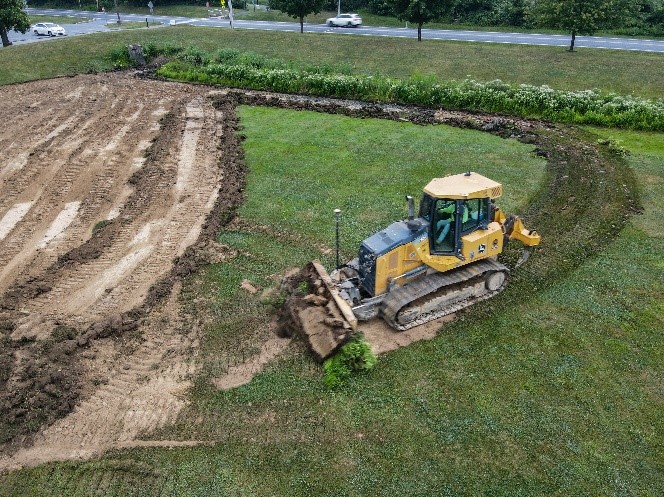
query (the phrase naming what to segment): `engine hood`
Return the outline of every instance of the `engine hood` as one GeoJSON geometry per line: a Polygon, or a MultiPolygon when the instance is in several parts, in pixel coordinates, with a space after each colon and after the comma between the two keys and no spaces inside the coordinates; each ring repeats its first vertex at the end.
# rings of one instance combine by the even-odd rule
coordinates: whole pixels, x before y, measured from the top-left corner
{"type": "Polygon", "coordinates": [[[418,219],[413,221],[400,221],[392,223],[386,228],[374,234],[363,241],[362,245],[376,256],[382,255],[401,245],[411,242],[426,232],[427,228],[427,223],[422,219],[418,219]],[[410,225],[415,225],[418,229],[411,229],[410,225]]]}

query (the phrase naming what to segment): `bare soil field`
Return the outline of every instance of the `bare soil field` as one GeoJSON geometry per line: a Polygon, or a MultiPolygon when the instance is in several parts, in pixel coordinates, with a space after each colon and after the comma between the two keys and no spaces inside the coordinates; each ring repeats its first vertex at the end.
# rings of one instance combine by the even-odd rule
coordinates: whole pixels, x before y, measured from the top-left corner
{"type": "Polygon", "coordinates": [[[3,443],[13,439],[0,460],[0,469],[65,458],[84,457],[133,439],[138,432],[155,428],[173,419],[184,402],[179,394],[188,386],[186,375],[195,371],[195,323],[183,328],[177,300],[178,278],[195,269],[201,257],[209,256],[211,234],[218,230],[218,219],[241,199],[243,175],[233,165],[237,150],[233,116],[211,105],[209,88],[151,81],[125,75],[111,74],[50,80],[0,88],[0,110],[6,119],[0,137],[1,162],[0,179],[0,324],[4,335],[0,367],[0,402],[3,414],[3,443]],[[37,427],[48,424],[73,410],[72,414],[33,437],[29,434],[37,427]],[[131,333],[141,325],[140,340],[131,333]],[[150,321],[144,319],[155,306],[150,321]]]}

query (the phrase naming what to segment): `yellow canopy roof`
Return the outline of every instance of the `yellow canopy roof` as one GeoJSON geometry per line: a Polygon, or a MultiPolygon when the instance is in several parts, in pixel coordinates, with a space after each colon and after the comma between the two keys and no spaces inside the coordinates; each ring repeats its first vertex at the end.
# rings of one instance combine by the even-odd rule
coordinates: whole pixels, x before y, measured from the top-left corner
{"type": "Polygon", "coordinates": [[[435,198],[460,199],[488,198],[496,198],[502,196],[502,185],[477,173],[471,172],[453,175],[440,178],[435,178],[428,183],[424,188],[424,192],[435,198]]]}

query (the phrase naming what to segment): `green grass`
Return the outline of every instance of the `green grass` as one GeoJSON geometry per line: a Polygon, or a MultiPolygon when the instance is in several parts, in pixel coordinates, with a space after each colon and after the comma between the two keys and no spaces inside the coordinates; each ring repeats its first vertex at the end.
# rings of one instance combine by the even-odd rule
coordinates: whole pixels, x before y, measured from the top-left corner
{"type": "Polygon", "coordinates": [[[250,51],[276,58],[284,58],[285,53],[294,63],[303,65],[326,64],[335,67],[342,65],[360,74],[379,74],[400,78],[433,75],[442,80],[462,80],[468,77],[480,80],[501,79],[510,83],[547,84],[553,88],[579,90],[592,88],[650,98],[662,98],[660,74],[664,73],[664,58],[659,54],[588,49],[569,54],[561,47],[541,47],[516,45],[480,44],[426,40],[420,43],[414,40],[306,33],[302,35],[287,33],[188,27],[178,26],[164,29],[149,29],[104,33],[58,40],[44,47],[33,44],[8,47],[0,50],[0,84],[5,84],[61,75],[68,75],[84,72],[108,70],[113,64],[104,56],[119,46],[136,43],[167,42],[198,46],[204,50],[213,51],[221,47],[250,51]]]}
{"type": "Polygon", "coordinates": [[[242,209],[243,216],[253,222],[281,228],[305,238],[311,243],[332,242],[333,209],[342,209],[345,258],[351,258],[361,240],[391,220],[406,217],[405,195],[419,196],[424,186],[431,178],[455,172],[472,170],[515,186],[506,190],[502,203],[510,211],[527,202],[527,195],[535,189],[543,175],[543,161],[530,155],[527,147],[489,135],[442,126],[420,127],[407,123],[376,120],[364,120],[306,112],[285,111],[256,107],[242,107],[241,118],[253,126],[246,130],[247,139],[244,143],[248,162],[252,165],[247,200],[242,209]],[[291,131],[287,134],[274,132],[283,127],[291,131]]]}
{"type": "MultiPolygon", "coordinates": [[[[471,79],[461,82],[443,81],[430,77],[424,78],[417,76],[404,80],[389,78],[378,74],[366,76],[351,75],[347,69],[316,65],[306,68],[296,68],[293,64],[249,52],[225,49],[212,53],[190,48],[177,54],[177,58],[158,68],[157,75],[172,80],[294,94],[301,94],[375,102],[386,102],[416,106],[501,114],[571,124],[583,124],[655,131],[664,131],[664,100],[649,100],[590,90],[575,92],[554,90],[547,86],[511,85],[498,81],[483,83],[471,79]]],[[[160,49],[157,45],[149,49],[153,56],[162,52],[169,53],[178,48],[170,45],[160,49]]],[[[118,65],[124,67],[131,65],[125,51],[118,53],[118,65]]]]}
{"type": "MultiPolygon", "coordinates": [[[[250,174],[246,202],[239,212],[242,221],[219,239],[239,252],[234,259],[210,267],[186,288],[188,293],[212,296],[211,309],[216,322],[207,329],[202,345],[206,365],[194,391],[192,411],[162,437],[216,440],[215,447],[119,451],[95,461],[50,464],[1,476],[0,495],[233,495],[237,496],[490,495],[571,495],[660,496],[664,490],[661,453],[663,416],[662,297],[662,231],[664,141],[662,135],[598,130],[602,137],[618,141],[633,152],[627,159],[641,183],[644,213],[633,217],[625,229],[571,273],[528,295],[500,297],[490,303],[490,313],[478,319],[471,314],[442,330],[437,337],[382,356],[374,370],[351,379],[340,391],[324,388],[321,368],[313,363],[298,344],[245,387],[218,393],[205,381],[252,352],[269,333],[267,309],[237,289],[243,277],[268,286],[274,271],[291,264],[296,266],[329,247],[332,239],[332,208],[355,191],[346,175],[355,176],[359,163],[369,169],[356,186],[376,190],[361,199],[364,206],[375,200],[378,189],[366,177],[389,176],[412,185],[412,189],[392,186],[377,197],[386,207],[368,213],[378,224],[403,215],[402,193],[415,193],[434,171],[446,172],[463,160],[489,163],[484,172],[500,179],[515,196],[503,203],[517,210],[541,180],[541,160],[532,158],[530,148],[479,133],[441,127],[425,128],[399,123],[382,122],[385,138],[418,132],[436,158],[430,161],[407,147],[384,152],[382,169],[372,166],[376,122],[242,106],[241,114],[250,174]],[[347,133],[357,138],[356,160],[332,153],[347,133]],[[299,185],[311,198],[289,197],[270,193],[277,179],[282,192],[290,185],[299,185]],[[343,179],[334,187],[315,179],[328,176],[330,167],[343,179]],[[291,165],[279,157],[287,142],[291,142],[291,165]],[[310,160],[308,142],[316,143],[319,165],[310,160]],[[273,159],[263,152],[268,138],[277,150],[273,159]],[[280,220],[274,211],[287,211],[280,220]],[[487,162],[487,147],[494,152],[487,162]],[[289,217],[301,215],[299,224],[289,217]],[[308,133],[299,130],[305,121],[308,133]]],[[[345,243],[352,246],[362,226],[363,209],[347,207],[344,226],[354,227],[345,243]]],[[[544,244],[555,245],[558,241],[545,238],[544,244]]]]}
{"type": "MultiPolygon", "coordinates": [[[[128,22],[124,21],[120,24],[111,22],[106,25],[109,28],[113,30],[140,29],[148,27],[145,22],[128,22]]],[[[154,22],[148,21],[150,26],[158,26],[162,24],[161,22],[154,22]]]]}
{"type": "MultiPolygon", "coordinates": [[[[664,134],[592,129],[598,136],[578,134],[584,140],[610,139],[632,152],[625,160],[639,182],[643,212],[632,216],[622,231],[618,212],[614,232],[603,237],[592,221],[606,208],[596,197],[612,202],[624,186],[603,181],[620,175],[568,166],[578,185],[563,196],[571,206],[586,203],[583,194],[595,192],[591,203],[571,212],[584,215],[579,226],[560,204],[547,213],[535,210],[547,200],[534,191],[550,178],[530,147],[471,131],[249,107],[240,108],[250,175],[239,223],[220,234],[219,240],[238,251],[235,257],[208,267],[184,287],[190,314],[203,313],[215,318],[200,344],[205,366],[192,392],[192,408],[162,437],[215,440],[214,447],[117,451],[92,462],[53,463],[0,475],[0,495],[117,495],[342,496],[387,495],[659,496],[663,494],[664,398],[663,288],[664,134]],[[270,332],[270,309],[238,289],[243,278],[270,287],[277,272],[316,257],[332,262],[334,207],[342,208],[342,245],[344,259],[352,256],[359,240],[382,225],[405,214],[404,194],[417,194],[432,175],[471,168],[505,183],[506,195],[500,203],[507,211],[528,211],[544,235],[543,253],[535,255],[504,294],[442,330],[437,337],[382,356],[373,370],[353,378],[337,392],[324,388],[322,371],[297,343],[248,385],[226,392],[215,391],[206,381],[253,353],[270,332]],[[206,295],[208,308],[193,300],[206,295]],[[527,285],[531,276],[539,286],[527,285]]],[[[219,30],[207,30],[210,39],[195,38],[207,48],[218,42],[279,57],[293,49],[296,58],[339,55],[340,46],[363,62],[371,58],[342,37],[326,38],[331,53],[303,52],[304,39],[315,46],[317,38],[235,32],[232,39],[219,30]]],[[[17,52],[18,47],[0,51],[0,64],[27,68],[27,53],[37,60],[55,57],[51,69],[73,71],[105,65],[83,44],[80,64],[65,56],[59,41],[17,52]]],[[[645,83],[633,82],[635,92],[655,92],[658,66],[636,54],[645,83]]],[[[99,35],[100,50],[134,39],[154,39],[155,33],[99,35]]],[[[408,73],[413,67],[410,55],[405,66],[390,61],[388,71],[408,73]]],[[[198,30],[168,29],[173,38],[197,36],[198,30]]],[[[365,45],[353,37],[353,42],[384,57],[379,44],[365,45]]],[[[483,51],[485,64],[506,47],[483,51]]],[[[34,66],[20,73],[35,78],[34,66]]]]}
{"type": "Polygon", "coordinates": [[[32,15],[30,18],[31,25],[38,22],[50,22],[62,25],[73,24],[87,22],[91,19],[73,16],[61,16],[39,15],[32,15]]]}

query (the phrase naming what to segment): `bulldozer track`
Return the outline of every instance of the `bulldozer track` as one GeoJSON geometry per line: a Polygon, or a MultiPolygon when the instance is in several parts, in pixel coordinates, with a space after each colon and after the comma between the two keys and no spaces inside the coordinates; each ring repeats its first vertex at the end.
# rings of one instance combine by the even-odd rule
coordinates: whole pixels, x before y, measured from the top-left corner
{"type": "Polygon", "coordinates": [[[437,311],[421,314],[418,318],[407,324],[399,324],[398,319],[399,313],[410,304],[420,299],[435,295],[439,291],[444,288],[459,285],[463,288],[467,282],[475,282],[483,278],[485,274],[492,271],[509,272],[508,268],[499,262],[489,259],[485,259],[450,272],[433,274],[392,291],[382,304],[381,311],[384,318],[392,327],[400,331],[404,331],[459,311],[473,304],[490,298],[500,292],[506,285],[506,278],[501,287],[495,290],[484,293],[478,296],[472,296],[452,304],[437,311]]]}

